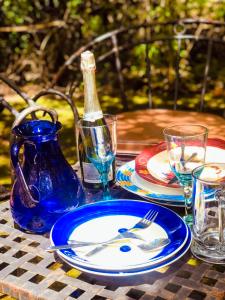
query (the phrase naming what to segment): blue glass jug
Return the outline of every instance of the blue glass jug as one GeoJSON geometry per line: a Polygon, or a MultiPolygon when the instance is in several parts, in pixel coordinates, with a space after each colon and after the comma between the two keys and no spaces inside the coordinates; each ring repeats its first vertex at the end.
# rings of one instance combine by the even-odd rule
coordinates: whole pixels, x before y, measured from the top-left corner
{"type": "Polygon", "coordinates": [[[76,208],[84,199],[84,192],[75,172],[65,159],[59,146],[57,134],[62,125],[58,121],[56,123],[44,120],[31,120],[14,127],[12,132],[15,136],[15,141],[11,146],[11,159],[15,174],[15,181],[12,189],[10,202],[11,212],[15,223],[24,230],[37,233],[45,233],[49,231],[57,219],[64,214],[76,208]],[[23,159],[23,164],[21,165],[19,159],[19,154],[21,146],[24,146],[23,159]]]}

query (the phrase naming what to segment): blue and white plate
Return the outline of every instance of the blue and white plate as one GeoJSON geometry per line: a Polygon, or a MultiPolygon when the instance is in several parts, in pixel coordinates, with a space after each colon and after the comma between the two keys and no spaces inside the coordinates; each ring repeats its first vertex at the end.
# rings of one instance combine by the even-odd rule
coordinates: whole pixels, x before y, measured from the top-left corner
{"type": "Polygon", "coordinates": [[[131,192],[147,199],[150,199],[155,202],[160,204],[164,204],[172,206],[176,206],[183,207],[184,205],[184,199],[182,191],[182,188],[176,188],[176,189],[168,187],[158,185],[147,181],[140,177],[135,171],[135,161],[133,160],[123,165],[117,170],[116,179],[117,183],[123,188],[131,192]]]}
{"type": "Polygon", "coordinates": [[[103,276],[124,277],[136,275],[140,275],[154,271],[169,265],[175,262],[181,258],[183,256],[184,256],[190,247],[192,239],[190,229],[188,229],[188,236],[187,240],[185,244],[176,254],[172,256],[168,259],[161,262],[160,263],[145,267],[141,268],[138,270],[133,270],[133,269],[125,271],[115,271],[101,270],[97,270],[90,268],[81,267],[76,265],[62,257],[61,257],[63,261],[64,261],[71,266],[84,272],[91,274],[102,276],[103,276]]]}
{"type": "Polygon", "coordinates": [[[143,243],[134,239],[128,239],[120,241],[106,247],[102,251],[90,256],[85,255],[96,246],[86,246],[75,249],[59,250],[57,252],[60,257],[78,268],[82,268],[90,270],[94,272],[110,273],[131,272],[140,272],[159,265],[160,263],[165,262],[178,253],[186,244],[189,237],[189,232],[187,227],[181,218],[175,213],[169,209],[153,203],[135,200],[127,200],[121,199],[119,200],[103,201],[83,206],[65,215],[58,220],[53,227],[50,234],[51,243],[54,245],[67,244],[69,240],[75,240],[89,242],[102,242],[110,239],[126,228],[130,228],[135,224],[151,209],[159,213],[157,217],[149,228],[139,230],[138,234],[149,243],[155,239],[164,238],[170,238],[170,243],[161,250],[155,251],[143,251],[138,247],[138,243],[143,243]]]}

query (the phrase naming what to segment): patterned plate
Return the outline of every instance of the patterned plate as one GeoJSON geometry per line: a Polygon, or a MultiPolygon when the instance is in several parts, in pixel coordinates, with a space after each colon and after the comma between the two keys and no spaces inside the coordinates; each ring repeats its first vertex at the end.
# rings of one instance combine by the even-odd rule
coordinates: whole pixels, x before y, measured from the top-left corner
{"type": "Polygon", "coordinates": [[[133,193],[160,204],[165,204],[171,206],[177,206],[181,207],[184,206],[184,199],[181,187],[176,189],[162,186],[151,183],[146,181],[138,175],[135,171],[135,162],[134,160],[125,164],[118,169],[116,176],[116,180],[119,185],[123,188],[133,193]]]}
{"type": "MultiPolygon", "coordinates": [[[[167,156],[166,147],[166,143],[162,142],[154,146],[147,148],[135,158],[135,170],[138,175],[145,180],[152,183],[167,187],[174,188],[179,188],[179,183],[175,182],[171,184],[170,181],[174,176],[170,168],[167,156]]],[[[225,162],[225,141],[218,139],[208,139],[207,145],[206,158],[206,162],[225,162]]]]}

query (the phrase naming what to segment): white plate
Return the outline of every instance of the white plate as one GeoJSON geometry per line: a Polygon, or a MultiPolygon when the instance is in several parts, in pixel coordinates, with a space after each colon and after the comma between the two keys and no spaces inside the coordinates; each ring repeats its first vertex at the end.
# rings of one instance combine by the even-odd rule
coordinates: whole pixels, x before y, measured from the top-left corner
{"type": "MultiPolygon", "coordinates": [[[[117,172],[116,179],[120,186],[129,191],[145,198],[150,199],[160,204],[164,204],[172,206],[184,206],[184,199],[182,189],[175,184],[172,185],[168,184],[169,178],[166,183],[165,176],[170,170],[169,164],[167,156],[167,152],[165,149],[165,142],[162,143],[145,149],[135,160],[127,163],[120,167],[117,172]]],[[[220,139],[209,139],[206,154],[206,162],[225,162],[225,141],[220,139]]]]}
{"type": "Polygon", "coordinates": [[[158,264],[153,265],[145,268],[141,268],[140,270],[120,271],[115,271],[101,270],[97,271],[92,269],[93,268],[86,268],[78,266],[69,261],[68,261],[64,258],[61,257],[62,260],[74,268],[81,270],[83,272],[90,274],[102,276],[120,277],[124,277],[138,275],[145,274],[159,269],[169,265],[175,262],[183,256],[184,256],[190,247],[191,243],[191,233],[189,228],[188,231],[188,237],[187,241],[181,250],[179,251],[168,259],[163,261],[158,264]]]}
{"type": "MultiPolygon", "coordinates": [[[[148,183],[152,183],[157,184],[163,187],[175,188],[176,190],[179,186],[178,182],[171,184],[170,181],[174,176],[170,168],[168,157],[166,149],[166,142],[162,142],[158,144],[145,149],[136,157],[135,162],[135,170],[138,175],[144,180],[148,183]]],[[[206,156],[206,162],[225,162],[225,141],[220,139],[208,139],[207,143],[206,156]]],[[[186,147],[186,151],[190,150],[190,154],[196,152],[193,147],[186,147]]]]}
{"type": "Polygon", "coordinates": [[[51,243],[54,245],[67,244],[69,240],[74,240],[93,242],[102,242],[110,239],[126,228],[130,228],[140,220],[150,209],[158,212],[157,217],[149,228],[138,230],[138,234],[148,242],[161,238],[169,238],[171,242],[160,250],[147,252],[140,249],[137,245],[142,242],[132,239],[123,240],[106,247],[101,251],[96,254],[89,256],[85,255],[97,246],[87,246],[78,248],[59,250],[57,251],[58,255],[67,261],[78,267],[85,268],[97,271],[117,272],[138,271],[160,263],[168,259],[173,256],[183,248],[187,241],[188,237],[188,228],[181,218],[175,213],[169,209],[156,204],[135,200],[127,200],[121,199],[119,200],[104,201],[83,206],[65,215],[58,220],[53,227],[50,234],[51,243]]]}

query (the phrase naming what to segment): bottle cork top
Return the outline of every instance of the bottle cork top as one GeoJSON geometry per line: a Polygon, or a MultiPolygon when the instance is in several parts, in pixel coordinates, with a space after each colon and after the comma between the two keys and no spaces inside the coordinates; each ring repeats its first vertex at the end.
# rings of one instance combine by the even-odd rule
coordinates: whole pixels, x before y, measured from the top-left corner
{"type": "Polygon", "coordinates": [[[82,70],[87,69],[95,69],[96,67],[94,55],[91,51],[87,50],[89,51],[85,51],[81,53],[81,68],[82,70]]]}

